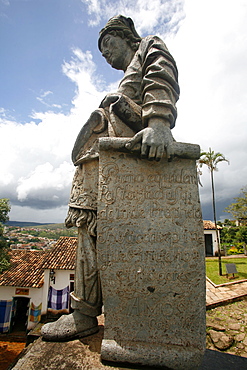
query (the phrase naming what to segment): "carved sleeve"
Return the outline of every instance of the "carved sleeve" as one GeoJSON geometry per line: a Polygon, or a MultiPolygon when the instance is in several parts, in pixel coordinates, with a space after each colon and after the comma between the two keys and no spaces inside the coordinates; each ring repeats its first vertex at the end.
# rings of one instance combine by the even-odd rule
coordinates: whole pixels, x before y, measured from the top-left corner
{"type": "Polygon", "coordinates": [[[148,119],[151,117],[160,117],[170,122],[170,126],[172,129],[175,125],[177,114],[175,103],[178,99],[179,95],[178,74],[176,64],[173,58],[167,49],[166,46],[162,40],[155,36],[150,36],[143,39],[140,46],[140,52],[139,56],[141,60],[142,68],[142,87],[141,85],[142,93],[142,116],[144,127],[148,125],[148,119]]]}

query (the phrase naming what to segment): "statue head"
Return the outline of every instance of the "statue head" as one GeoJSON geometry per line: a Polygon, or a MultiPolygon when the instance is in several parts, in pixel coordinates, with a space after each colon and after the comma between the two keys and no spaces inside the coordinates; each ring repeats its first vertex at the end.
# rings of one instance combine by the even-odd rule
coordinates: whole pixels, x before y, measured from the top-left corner
{"type": "Polygon", "coordinates": [[[137,51],[141,38],[135,29],[132,19],[121,15],[118,15],[111,18],[100,32],[98,43],[99,50],[102,51],[101,48],[101,43],[103,39],[106,34],[110,34],[114,36],[118,36],[126,40],[126,41],[129,45],[133,51],[137,51]]]}

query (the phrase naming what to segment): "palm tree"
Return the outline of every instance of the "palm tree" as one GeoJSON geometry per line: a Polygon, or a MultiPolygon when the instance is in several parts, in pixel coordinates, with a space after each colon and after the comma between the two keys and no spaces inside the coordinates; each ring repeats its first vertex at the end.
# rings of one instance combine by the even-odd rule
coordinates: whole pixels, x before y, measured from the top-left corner
{"type": "Polygon", "coordinates": [[[209,152],[201,152],[200,159],[198,160],[199,166],[200,167],[201,167],[205,164],[208,168],[210,172],[211,176],[212,201],[213,209],[213,213],[216,232],[217,244],[218,249],[219,269],[219,275],[222,276],[222,270],[221,257],[219,240],[219,236],[216,221],[215,193],[214,184],[214,179],[213,172],[218,170],[217,166],[219,162],[225,161],[229,163],[229,162],[222,153],[217,152],[216,154],[211,148],[209,148],[209,152]]]}

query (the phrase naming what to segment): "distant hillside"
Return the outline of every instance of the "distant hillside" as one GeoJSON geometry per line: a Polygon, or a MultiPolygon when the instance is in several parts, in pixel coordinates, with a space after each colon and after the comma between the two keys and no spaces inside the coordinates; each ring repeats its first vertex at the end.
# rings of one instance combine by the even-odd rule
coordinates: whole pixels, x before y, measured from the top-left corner
{"type": "MultiPolygon", "coordinates": [[[[55,223],[53,224],[42,224],[36,225],[38,228],[43,229],[48,229],[53,230],[60,229],[64,229],[68,230],[65,226],[65,224],[63,223],[55,223]]],[[[31,227],[33,227],[32,225],[31,227]]]]}
{"type": "MultiPolygon", "coordinates": [[[[56,224],[42,223],[30,222],[12,221],[8,221],[4,224],[8,226],[21,227],[47,227],[48,225],[52,227],[55,225],[60,225],[60,227],[63,227],[63,224],[56,224]]],[[[55,227],[57,228],[59,226],[55,227]]]]}

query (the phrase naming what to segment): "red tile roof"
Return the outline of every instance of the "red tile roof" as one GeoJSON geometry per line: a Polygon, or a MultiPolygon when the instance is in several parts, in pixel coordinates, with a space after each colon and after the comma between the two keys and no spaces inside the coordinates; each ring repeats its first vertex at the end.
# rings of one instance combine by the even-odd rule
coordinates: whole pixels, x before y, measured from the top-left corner
{"type": "Polygon", "coordinates": [[[3,272],[0,276],[0,286],[5,286],[28,287],[39,288],[43,286],[44,280],[44,269],[59,269],[74,270],[75,266],[75,259],[77,243],[77,237],[60,237],[54,246],[50,251],[19,250],[12,250],[9,252],[11,257],[11,265],[9,269],[3,272]]]}
{"type": "Polygon", "coordinates": [[[3,272],[0,276],[0,286],[7,286],[28,287],[39,288],[43,286],[44,280],[44,271],[42,267],[47,252],[43,251],[17,250],[13,250],[9,252],[11,257],[11,265],[9,269],[3,272]]]}
{"type": "MultiPolygon", "coordinates": [[[[204,230],[215,230],[215,223],[211,221],[206,221],[208,220],[204,221],[203,220],[204,230]]],[[[217,228],[220,229],[221,229],[221,227],[217,225],[217,228]]]]}
{"type": "Polygon", "coordinates": [[[60,237],[59,239],[54,246],[51,251],[49,251],[43,266],[44,269],[59,269],[74,270],[75,268],[75,261],[77,242],[77,237],[67,237],[63,236],[65,237],[60,237]]]}

